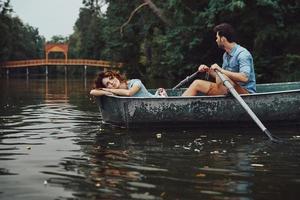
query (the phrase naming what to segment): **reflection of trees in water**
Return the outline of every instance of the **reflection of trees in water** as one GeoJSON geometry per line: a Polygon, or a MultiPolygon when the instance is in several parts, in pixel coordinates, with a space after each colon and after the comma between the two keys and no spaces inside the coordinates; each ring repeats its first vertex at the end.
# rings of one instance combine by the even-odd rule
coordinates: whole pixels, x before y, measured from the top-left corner
{"type": "Polygon", "coordinates": [[[248,135],[238,135],[228,140],[224,138],[220,140],[205,140],[210,146],[207,152],[211,155],[207,158],[205,164],[198,168],[196,175],[197,178],[207,184],[202,184],[196,187],[200,192],[218,196],[219,195],[233,199],[256,199],[256,194],[259,194],[265,187],[265,194],[267,194],[270,189],[270,194],[278,191],[274,191],[267,185],[273,185],[278,180],[275,172],[274,183],[268,182],[273,179],[269,176],[273,173],[274,167],[271,163],[275,162],[271,160],[271,154],[274,150],[274,148],[278,149],[278,144],[275,144],[267,140],[263,137],[263,141],[256,136],[252,137],[248,135]]]}
{"type": "Polygon", "coordinates": [[[59,164],[63,166],[64,172],[58,173],[57,170],[53,173],[45,172],[42,173],[53,175],[48,180],[47,178],[48,184],[60,186],[75,193],[72,194],[76,197],[91,198],[97,198],[114,199],[117,197],[128,197],[131,190],[128,185],[128,182],[136,182],[142,179],[141,173],[126,167],[126,163],[130,162],[130,151],[117,145],[121,143],[117,140],[112,141],[108,136],[101,139],[92,133],[87,134],[82,132],[77,142],[81,147],[80,151],[84,151],[84,157],[74,156],[66,158],[59,164]]]}
{"type": "Polygon", "coordinates": [[[137,181],[141,179],[141,174],[136,171],[131,171],[122,166],[122,163],[127,163],[129,159],[128,151],[124,150],[117,150],[103,149],[98,146],[94,150],[90,163],[94,165],[95,167],[91,169],[90,173],[90,177],[97,187],[116,187],[129,181],[137,181]]]}
{"type": "MultiPolygon", "coordinates": [[[[154,151],[158,150],[158,144],[155,138],[150,140],[140,137],[135,138],[135,137],[129,134],[123,134],[119,135],[120,129],[115,131],[110,129],[109,131],[97,135],[94,139],[95,143],[93,144],[91,149],[88,149],[88,153],[90,157],[88,161],[88,167],[85,171],[88,181],[92,183],[93,187],[99,191],[98,195],[105,196],[106,198],[116,196],[121,196],[124,198],[131,198],[131,195],[137,195],[134,193],[141,193],[147,197],[152,196],[148,193],[156,191],[152,189],[157,187],[149,183],[144,183],[150,181],[145,177],[152,173],[161,173],[160,169],[156,168],[154,164],[151,165],[148,161],[148,152],[154,151]],[[110,191],[109,195],[102,191],[110,191]]],[[[126,130],[120,132],[124,133],[127,132],[126,130]]]]}
{"type": "Polygon", "coordinates": [[[255,191],[259,192],[270,179],[266,173],[272,170],[272,165],[256,166],[252,163],[260,164],[269,159],[267,152],[272,151],[272,146],[266,145],[264,137],[256,137],[252,140],[250,135],[239,135],[234,132],[230,134],[223,132],[210,135],[203,130],[163,132],[139,130],[131,131],[116,129],[98,128],[91,134],[81,134],[79,142],[87,159],[80,161],[72,161],[74,168],[70,170],[80,169],[80,177],[70,179],[67,185],[76,191],[77,196],[112,199],[130,199],[137,194],[146,194],[149,198],[158,199],[162,198],[173,199],[180,197],[184,199],[253,199],[255,191]],[[157,133],[161,133],[161,138],[156,137],[157,133]],[[266,179],[261,184],[261,178],[266,179]]]}
{"type": "Polygon", "coordinates": [[[4,79],[0,79],[0,83],[3,94],[4,97],[8,97],[13,98],[7,102],[12,102],[16,101],[17,106],[20,98],[25,103],[36,104],[40,104],[42,99],[47,103],[66,103],[70,100],[75,101],[81,97],[71,99],[70,96],[86,94],[87,95],[90,88],[92,84],[92,78],[86,79],[78,79],[66,77],[61,78],[49,77],[49,79],[47,76],[43,77],[15,78],[4,79]]]}
{"type": "Polygon", "coordinates": [[[72,93],[77,93],[80,91],[89,89],[87,88],[86,77],[84,81],[80,80],[79,83],[77,80],[76,82],[72,81],[74,79],[68,79],[66,75],[63,79],[50,79],[50,81],[48,77],[45,78],[45,103],[67,103],[69,102],[69,98],[72,93]]]}

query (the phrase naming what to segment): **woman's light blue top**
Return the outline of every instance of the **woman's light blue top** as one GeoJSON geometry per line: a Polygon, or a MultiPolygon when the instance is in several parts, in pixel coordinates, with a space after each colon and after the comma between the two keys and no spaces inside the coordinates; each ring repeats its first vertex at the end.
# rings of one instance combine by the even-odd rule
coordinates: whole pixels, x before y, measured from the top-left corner
{"type": "Polygon", "coordinates": [[[132,96],[135,97],[156,97],[156,96],[152,94],[146,89],[144,85],[141,81],[142,80],[136,79],[132,79],[128,81],[128,89],[132,88],[135,85],[139,86],[140,90],[132,96]]]}

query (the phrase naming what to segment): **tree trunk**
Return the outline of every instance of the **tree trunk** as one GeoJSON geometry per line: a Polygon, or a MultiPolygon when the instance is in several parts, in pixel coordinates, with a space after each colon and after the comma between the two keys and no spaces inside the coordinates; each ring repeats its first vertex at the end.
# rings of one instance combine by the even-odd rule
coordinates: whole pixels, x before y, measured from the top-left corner
{"type": "Polygon", "coordinates": [[[166,18],[161,10],[162,9],[160,9],[150,0],[143,0],[145,4],[146,2],[150,8],[162,21],[168,25],[171,25],[172,24],[171,20],[170,20],[166,18]]]}

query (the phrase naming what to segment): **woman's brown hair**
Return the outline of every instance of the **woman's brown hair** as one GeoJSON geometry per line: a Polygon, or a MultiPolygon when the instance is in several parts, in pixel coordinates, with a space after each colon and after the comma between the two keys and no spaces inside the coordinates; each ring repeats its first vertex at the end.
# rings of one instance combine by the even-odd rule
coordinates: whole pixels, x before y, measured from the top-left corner
{"type": "Polygon", "coordinates": [[[97,77],[94,82],[94,88],[93,86],[94,90],[96,88],[104,88],[107,86],[103,85],[103,82],[102,82],[104,78],[109,77],[114,77],[118,79],[121,83],[124,82],[126,82],[126,78],[119,74],[119,73],[112,71],[105,71],[107,72],[103,72],[99,73],[97,77]]]}

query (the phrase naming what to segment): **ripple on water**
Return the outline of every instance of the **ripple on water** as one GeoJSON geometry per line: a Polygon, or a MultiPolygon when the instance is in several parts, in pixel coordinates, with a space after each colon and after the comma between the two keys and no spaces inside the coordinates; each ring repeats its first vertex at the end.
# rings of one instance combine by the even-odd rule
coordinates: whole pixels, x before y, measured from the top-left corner
{"type": "MultiPolygon", "coordinates": [[[[228,128],[223,130],[207,129],[189,129],[131,130],[121,129],[100,123],[101,117],[95,104],[91,104],[85,92],[76,96],[56,101],[44,101],[45,96],[35,96],[26,101],[22,95],[23,102],[15,105],[10,102],[1,113],[0,120],[1,124],[0,141],[0,199],[5,195],[13,200],[16,194],[23,195],[45,197],[68,199],[194,199],[277,199],[286,194],[296,195],[300,184],[299,163],[299,131],[293,130],[271,132],[280,137],[285,137],[291,140],[291,145],[276,145],[267,143],[267,138],[258,130],[228,128]]],[[[51,100],[55,100],[56,96],[50,94],[51,100]]]]}

